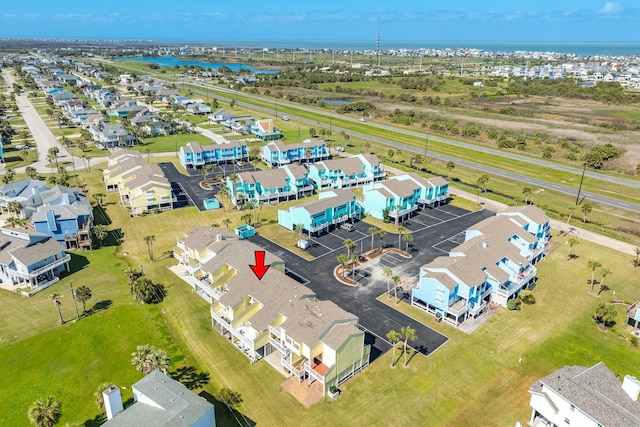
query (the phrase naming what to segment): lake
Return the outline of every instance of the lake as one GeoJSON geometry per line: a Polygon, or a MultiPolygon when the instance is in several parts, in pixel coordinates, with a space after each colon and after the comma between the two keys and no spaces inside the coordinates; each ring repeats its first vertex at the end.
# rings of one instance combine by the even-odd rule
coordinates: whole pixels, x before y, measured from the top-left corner
{"type": "Polygon", "coordinates": [[[275,74],[282,70],[264,69],[255,68],[248,64],[240,63],[216,63],[194,60],[186,60],[176,57],[161,56],[163,57],[132,57],[116,59],[116,62],[125,61],[133,61],[147,63],[153,63],[163,67],[185,66],[185,65],[202,67],[206,69],[217,69],[223,67],[227,67],[236,72],[241,69],[249,70],[253,73],[275,74]]]}

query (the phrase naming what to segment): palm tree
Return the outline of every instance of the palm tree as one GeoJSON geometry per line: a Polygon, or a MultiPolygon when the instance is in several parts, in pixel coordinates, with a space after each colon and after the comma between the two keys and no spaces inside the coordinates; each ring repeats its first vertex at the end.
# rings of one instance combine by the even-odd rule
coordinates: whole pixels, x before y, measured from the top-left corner
{"type": "Polygon", "coordinates": [[[59,299],[61,295],[57,292],[53,292],[53,293],[49,295],[48,299],[50,299],[54,304],[57,310],[57,311],[59,318],[59,324],[63,326],[64,322],[61,312],[61,308],[60,310],[61,303],[59,299]]]}
{"type": "Polygon", "coordinates": [[[296,224],[295,223],[294,228],[298,231],[299,237],[300,240],[302,237],[302,233],[304,229],[304,224],[300,223],[296,224]]]}
{"type": "Polygon", "coordinates": [[[50,396],[45,399],[39,399],[35,402],[32,405],[28,410],[28,418],[31,424],[37,427],[51,427],[58,423],[61,416],[61,402],[56,401],[54,397],[50,396]]]}
{"type": "Polygon", "coordinates": [[[104,199],[105,195],[104,193],[94,193],[92,196],[98,205],[99,206],[101,207],[104,199]]]}
{"type": "Polygon", "coordinates": [[[55,162],[56,168],[60,167],[59,166],[58,163],[58,159],[59,149],[56,147],[50,147],[48,151],[48,156],[50,156],[55,162]]]}
{"type": "Polygon", "coordinates": [[[378,249],[382,250],[382,242],[384,238],[388,233],[384,230],[379,230],[377,233],[378,236],[380,241],[380,248],[378,249]]]}
{"type": "Polygon", "coordinates": [[[8,228],[17,228],[20,226],[21,220],[15,217],[11,216],[6,219],[5,224],[8,228]]]}
{"type": "Polygon", "coordinates": [[[600,281],[598,295],[601,293],[604,288],[604,281],[605,277],[612,274],[612,271],[606,267],[602,267],[601,271],[602,277],[600,281]]]}
{"type": "Polygon", "coordinates": [[[399,213],[401,208],[402,210],[402,206],[400,205],[395,205],[395,210],[396,214],[395,221],[395,225],[398,226],[399,222],[399,213]]]}
{"type": "Polygon", "coordinates": [[[27,176],[31,179],[36,179],[38,175],[38,173],[37,169],[31,166],[27,166],[25,169],[25,172],[27,176]]]}
{"type": "Polygon", "coordinates": [[[358,260],[359,260],[359,256],[357,254],[353,254],[351,257],[351,261],[352,269],[351,267],[352,275],[352,280],[355,284],[355,272],[358,260]]]}
{"type": "Polygon", "coordinates": [[[398,303],[397,292],[398,284],[400,283],[401,279],[398,275],[394,275],[391,279],[393,281],[394,285],[394,296],[396,304],[398,303]]]}
{"type": "Polygon", "coordinates": [[[132,353],[131,365],[144,374],[148,374],[156,370],[159,370],[165,373],[167,373],[170,364],[170,360],[165,351],[156,347],[146,344],[137,346],[136,351],[132,353]]]}
{"type": "Polygon", "coordinates": [[[368,230],[368,232],[371,236],[371,251],[373,251],[374,247],[374,237],[378,231],[379,230],[375,227],[370,227],[368,230]]]}
{"type": "Polygon", "coordinates": [[[107,236],[108,232],[105,226],[101,224],[99,224],[93,226],[93,233],[97,240],[98,240],[100,247],[101,247],[104,240],[107,236]]]}
{"type": "Polygon", "coordinates": [[[155,235],[146,235],[143,240],[145,241],[147,245],[148,253],[150,260],[153,261],[153,243],[155,240],[155,235]]]}
{"type": "Polygon", "coordinates": [[[455,168],[455,163],[452,161],[448,161],[446,165],[446,167],[448,171],[448,175],[447,179],[449,180],[450,179],[451,171],[452,170],[455,168]]]}
{"type": "Polygon", "coordinates": [[[388,298],[392,297],[391,296],[390,293],[390,279],[393,275],[393,272],[391,268],[388,267],[384,269],[384,273],[386,277],[387,285],[387,290],[388,298]]]}
{"type": "Polygon", "coordinates": [[[158,288],[154,282],[150,279],[140,274],[131,284],[131,292],[135,300],[140,301],[141,304],[150,303],[155,300],[159,300],[158,288]]]}
{"type": "Polygon", "coordinates": [[[404,226],[401,225],[397,227],[398,235],[398,249],[401,250],[401,242],[403,235],[407,230],[404,226]]]}
{"type": "Polygon", "coordinates": [[[579,241],[577,238],[573,237],[571,238],[569,238],[567,242],[569,246],[568,255],[567,254],[567,259],[568,261],[571,257],[571,252],[573,247],[579,243],[579,241]]]}
{"type": "Polygon", "coordinates": [[[400,334],[403,340],[404,344],[404,365],[406,368],[407,364],[407,349],[408,341],[411,341],[416,339],[416,330],[410,327],[411,326],[407,326],[402,328],[401,329],[400,334]]]}
{"type": "Polygon", "coordinates": [[[483,174],[478,178],[477,182],[478,186],[480,186],[486,194],[487,191],[486,186],[489,180],[489,176],[487,174],[483,174]]]}
{"type": "Polygon", "coordinates": [[[635,267],[640,267],[640,247],[635,247],[634,249],[636,253],[636,257],[633,263],[635,267]]]}
{"type": "Polygon", "coordinates": [[[594,277],[596,268],[600,268],[602,265],[598,261],[592,260],[590,261],[589,261],[587,265],[591,270],[591,293],[593,293],[594,283],[594,277]]]}
{"type": "Polygon", "coordinates": [[[568,225],[572,217],[574,211],[576,207],[576,206],[571,205],[573,206],[568,207],[569,213],[567,221],[567,223],[568,225]]]}
{"type": "Polygon", "coordinates": [[[526,187],[523,188],[522,193],[525,198],[525,205],[529,204],[528,203],[528,199],[532,194],[533,193],[531,187],[526,186],[526,187]]]}
{"type": "Polygon", "coordinates": [[[15,176],[15,172],[11,169],[7,169],[4,175],[2,175],[1,180],[3,184],[8,184],[12,182],[14,180],[15,176]]]}
{"type": "Polygon", "coordinates": [[[228,218],[224,218],[226,219],[222,219],[224,220],[222,221],[224,225],[225,225],[227,229],[229,229],[229,225],[231,222],[232,221],[228,218]]]}
{"type": "Polygon", "coordinates": [[[408,252],[408,248],[409,244],[410,243],[413,241],[413,237],[412,234],[407,234],[403,236],[403,240],[405,241],[405,252],[409,253],[408,252]]]}
{"type": "Polygon", "coordinates": [[[616,308],[612,303],[608,302],[602,302],[596,309],[594,314],[594,318],[598,323],[603,325],[608,326],[615,322],[615,318],[617,317],[617,312],[616,308]]]}
{"type": "Polygon", "coordinates": [[[18,217],[22,216],[22,211],[23,207],[21,203],[17,201],[12,201],[8,203],[7,208],[11,214],[12,213],[13,213],[18,217]]]}
{"type": "Polygon", "coordinates": [[[351,239],[345,239],[344,244],[347,250],[347,257],[350,258],[351,258],[351,251],[356,248],[357,244],[351,239]]]}
{"type": "Polygon", "coordinates": [[[81,302],[83,306],[83,313],[86,313],[86,302],[92,297],[92,293],[90,288],[84,285],[79,287],[74,291],[74,297],[76,300],[81,302]]]}
{"type": "Polygon", "coordinates": [[[386,335],[387,340],[389,341],[392,346],[393,352],[392,356],[391,367],[395,366],[394,365],[395,357],[395,353],[397,344],[400,340],[401,336],[400,335],[397,331],[393,330],[390,330],[386,335]]]}
{"type": "Polygon", "coordinates": [[[583,223],[586,223],[586,218],[588,214],[592,211],[593,207],[591,204],[591,203],[586,202],[581,205],[581,211],[583,214],[583,223]]]}
{"type": "Polygon", "coordinates": [[[342,265],[342,274],[344,277],[344,272],[346,267],[346,263],[349,261],[349,257],[345,254],[341,254],[337,257],[337,261],[342,265]]]}

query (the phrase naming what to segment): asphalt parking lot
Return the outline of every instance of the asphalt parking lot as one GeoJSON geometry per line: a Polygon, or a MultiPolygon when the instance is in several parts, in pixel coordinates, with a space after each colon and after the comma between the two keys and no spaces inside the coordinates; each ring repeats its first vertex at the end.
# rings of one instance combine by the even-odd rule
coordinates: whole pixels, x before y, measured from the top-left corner
{"type": "MultiPolygon", "coordinates": [[[[405,280],[415,279],[419,273],[420,267],[439,256],[446,255],[446,251],[461,242],[468,227],[495,213],[489,211],[469,212],[447,205],[431,209],[426,209],[408,221],[414,228],[414,240],[409,247],[412,258],[407,259],[391,252],[366,263],[349,273],[358,283],[357,288],[337,283],[332,272],[337,265],[336,256],[347,252],[343,241],[348,238],[356,242],[355,254],[371,249],[371,236],[366,232],[370,226],[363,222],[356,222],[354,231],[349,232],[339,229],[311,239],[314,245],[308,251],[313,254],[315,250],[319,255],[313,262],[305,260],[286,249],[258,235],[251,238],[253,242],[282,258],[285,262],[289,275],[312,289],[319,299],[331,300],[342,308],[359,316],[361,326],[367,333],[373,348],[372,360],[391,347],[384,337],[392,329],[398,330],[408,325],[416,330],[417,339],[410,345],[425,356],[431,354],[447,341],[447,337],[419,322],[380,302],[376,298],[387,292],[387,282],[383,272],[385,268],[391,268],[393,272],[405,280]]],[[[382,240],[385,247],[397,247],[397,234],[390,233],[382,240]]],[[[408,301],[409,293],[399,289],[398,298],[408,301]]],[[[379,246],[379,239],[374,237],[374,247],[379,246]]]]}

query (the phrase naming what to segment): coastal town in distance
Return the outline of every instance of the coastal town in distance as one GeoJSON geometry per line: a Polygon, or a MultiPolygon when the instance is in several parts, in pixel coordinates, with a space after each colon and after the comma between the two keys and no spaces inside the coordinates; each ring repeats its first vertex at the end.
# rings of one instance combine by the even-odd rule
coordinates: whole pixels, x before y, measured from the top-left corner
{"type": "Polygon", "coordinates": [[[84,14],[38,2],[37,13],[12,4],[0,19],[0,366],[1,426],[253,426],[257,425],[592,426],[640,426],[640,143],[640,41],[632,40],[628,20],[640,13],[632,4],[588,1],[574,8],[541,10],[551,2],[515,11],[492,2],[484,7],[462,1],[451,10],[437,10],[410,0],[411,17],[374,2],[382,11],[360,13],[355,4],[319,11],[283,2],[260,17],[241,17],[227,8],[197,2],[184,9],[161,0],[150,15],[138,5],[88,6],[84,14]],[[459,40],[435,32],[445,24],[464,23],[459,40]],[[582,31],[587,24],[620,32],[604,39],[582,31]],[[275,24],[281,33],[278,39],[258,33],[257,24],[275,24]],[[512,30],[536,24],[538,37],[515,37],[512,30]],[[309,32],[322,29],[327,36],[307,40],[309,32]],[[405,27],[424,22],[415,33],[405,27]]]}

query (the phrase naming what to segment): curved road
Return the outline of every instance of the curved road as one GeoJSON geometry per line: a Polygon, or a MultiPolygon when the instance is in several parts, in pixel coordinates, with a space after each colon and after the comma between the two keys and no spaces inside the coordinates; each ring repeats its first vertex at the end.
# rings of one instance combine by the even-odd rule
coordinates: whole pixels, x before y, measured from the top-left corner
{"type": "MultiPolygon", "coordinates": [[[[483,165],[467,160],[447,155],[430,152],[429,157],[445,161],[453,161],[458,164],[484,172],[523,182],[539,188],[545,188],[576,197],[578,190],[569,186],[553,183],[540,178],[536,178],[483,165]]],[[[581,198],[625,210],[640,213],[640,204],[622,201],[615,198],[583,191],[581,194],[581,198]]],[[[332,130],[345,132],[350,135],[422,155],[423,150],[400,143],[354,131],[349,130],[336,126],[332,126],[332,130]]],[[[542,160],[525,157],[510,153],[503,153],[497,150],[483,149],[482,151],[504,156],[531,163],[576,173],[580,177],[582,170],[566,166],[562,167],[553,163],[542,160]]],[[[632,180],[614,177],[589,171],[584,175],[602,180],[614,182],[624,185],[639,188],[640,183],[632,180]]],[[[370,126],[375,126],[380,128],[422,137],[427,135],[416,132],[400,130],[389,126],[369,123],[370,126]]],[[[429,137],[439,141],[477,150],[477,147],[443,138],[429,137]]],[[[288,114],[292,118],[301,122],[329,128],[326,123],[322,123],[288,114]]],[[[257,106],[243,102],[238,102],[254,109],[274,114],[274,109],[257,106]]],[[[295,106],[294,108],[321,114],[328,115],[306,107],[295,106]]],[[[209,86],[210,89],[220,90],[233,95],[233,90],[209,86]]],[[[189,82],[190,84],[207,88],[206,84],[189,82]]],[[[341,118],[356,122],[357,119],[341,117],[341,118]]],[[[232,98],[219,98],[226,101],[232,98]]],[[[251,96],[244,93],[243,96],[251,96]]]]}

